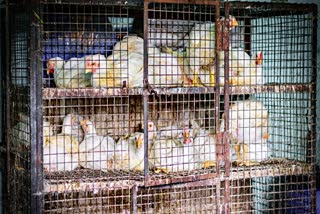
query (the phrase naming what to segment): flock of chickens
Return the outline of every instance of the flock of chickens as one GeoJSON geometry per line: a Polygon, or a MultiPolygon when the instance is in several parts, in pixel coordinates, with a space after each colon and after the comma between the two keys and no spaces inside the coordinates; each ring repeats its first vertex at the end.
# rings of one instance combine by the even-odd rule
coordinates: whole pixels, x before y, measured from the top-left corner
{"type": "MultiPolygon", "coordinates": [[[[175,87],[180,86],[215,86],[218,78],[220,85],[224,85],[225,64],[224,51],[219,48],[216,56],[216,28],[220,32],[228,26],[230,31],[238,26],[238,21],[231,15],[228,24],[224,17],[215,22],[207,22],[194,25],[190,32],[182,36],[178,42],[181,47],[174,47],[168,44],[174,33],[149,33],[148,53],[144,55],[144,39],[133,35],[126,36],[113,47],[112,54],[107,57],[101,54],[88,55],[80,58],[72,58],[66,61],[58,57],[52,58],[47,61],[47,73],[53,76],[57,88],[113,87],[125,87],[134,88],[143,86],[144,59],[147,55],[148,65],[148,82],[153,86],[175,87]],[[215,77],[219,72],[219,78],[215,77]]],[[[215,133],[199,126],[195,121],[190,121],[189,127],[180,127],[176,125],[157,128],[154,122],[150,121],[147,128],[149,149],[148,154],[149,166],[157,172],[175,172],[209,168],[222,165],[227,158],[239,165],[251,166],[267,159],[269,155],[267,142],[269,137],[268,128],[269,124],[268,111],[260,101],[250,100],[233,102],[229,109],[229,126],[226,130],[228,138],[231,140],[230,157],[224,157],[223,144],[218,145],[216,141],[224,131],[225,122],[222,118],[220,133],[215,133]]],[[[79,167],[105,171],[112,170],[125,170],[142,171],[144,167],[144,132],[135,132],[115,139],[110,136],[101,136],[97,134],[94,124],[87,118],[74,114],[69,114],[64,117],[62,132],[58,134],[53,134],[51,125],[44,121],[43,128],[43,145],[44,169],[50,172],[63,171],[69,171],[79,167]]],[[[251,57],[240,47],[232,47],[229,51],[229,84],[234,85],[257,85],[263,83],[262,74],[262,52],[256,54],[251,57]]]]}
{"type": "MultiPolygon", "coordinates": [[[[224,85],[224,70],[225,64],[224,55],[224,51],[218,51],[218,58],[215,57],[216,43],[216,24],[221,32],[227,22],[222,18],[215,22],[207,22],[200,24],[195,24],[189,33],[185,34],[178,43],[184,47],[168,47],[173,44],[174,33],[150,33],[148,52],[147,56],[148,60],[148,80],[151,85],[160,87],[197,86],[215,86],[216,65],[218,62],[220,85],[224,85]],[[159,42],[161,38],[163,41],[159,42]]],[[[47,62],[47,74],[53,76],[56,87],[61,88],[112,87],[125,87],[134,88],[143,86],[144,54],[144,39],[137,36],[130,35],[125,37],[114,46],[112,54],[107,57],[101,54],[88,55],[80,58],[72,58],[66,61],[59,57],[50,58],[47,62]]],[[[262,52],[256,54],[251,57],[240,47],[230,48],[229,55],[229,65],[230,69],[229,76],[229,81],[231,85],[255,85],[263,83],[262,76],[262,52]]],[[[237,20],[231,15],[230,20],[228,25],[231,30],[238,26],[237,20]]]]}
{"type": "MultiPolygon", "coordinates": [[[[86,168],[105,171],[112,170],[125,170],[142,171],[144,168],[144,139],[145,137],[143,132],[136,132],[123,136],[116,140],[110,136],[102,136],[98,135],[93,122],[78,115],[74,114],[69,114],[64,117],[62,130],[60,134],[53,134],[52,127],[48,122],[45,122],[43,128],[43,143],[44,169],[50,172],[63,171],[70,171],[80,166],[86,168]]],[[[148,131],[148,141],[149,149],[148,153],[149,167],[157,172],[171,172],[186,171],[209,168],[217,165],[223,165],[225,158],[221,149],[223,145],[217,145],[216,140],[220,137],[208,130],[199,126],[195,121],[190,121],[189,127],[182,127],[174,125],[157,129],[155,122],[149,121],[147,129],[148,131]]],[[[268,128],[269,124],[268,112],[261,102],[250,100],[234,102],[230,107],[229,112],[229,128],[227,133],[231,142],[230,161],[234,162],[239,165],[249,166],[258,164],[262,161],[266,160],[270,154],[267,143],[269,136],[268,128]]],[[[221,120],[221,134],[224,130],[225,121],[221,120]]]]}

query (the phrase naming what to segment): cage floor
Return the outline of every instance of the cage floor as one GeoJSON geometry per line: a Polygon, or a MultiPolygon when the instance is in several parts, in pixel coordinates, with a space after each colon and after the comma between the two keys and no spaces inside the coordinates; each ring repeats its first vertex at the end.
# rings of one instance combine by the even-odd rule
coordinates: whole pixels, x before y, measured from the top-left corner
{"type": "MultiPolygon", "coordinates": [[[[43,88],[42,93],[43,99],[47,99],[73,97],[94,97],[117,96],[142,95],[144,90],[141,88],[80,88],[74,89],[52,88],[43,88]]],[[[312,91],[312,84],[270,84],[266,85],[244,86],[230,86],[230,94],[250,94],[254,93],[277,92],[275,93],[284,92],[308,92],[312,91]]],[[[158,94],[180,94],[209,93],[213,93],[216,91],[216,87],[175,87],[173,88],[153,88],[154,92],[158,94]]],[[[220,94],[224,94],[224,88],[220,86],[220,94]]]]}
{"type": "MultiPolygon", "coordinates": [[[[104,172],[96,170],[84,169],[77,168],[76,170],[67,172],[45,173],[44,180],[44,192],[68,192],[89,191],[96,192],[101,190],[122,188],[126,187],[130,188],[134,186],[155,186],[175,183],[186,182],[185,186],[194,186],[193,181],[205,180],[208,179],[208,184],[224,181],[225,179],[225,171],[221,168],[217,174],[215,169],[197,170],[187,172],[165,173],[157,173],[150,171],[149,177],[145,180],[143,172],[114,171],[104,172]]],[[[295,175],[311,173],[312,168],[310,164],[295,161],[280,159],[272,159],[267,161],[266,161],[257,166],[243,167],[233,166],[230,170],[230,175],[228,179],[234,180],[239,179],[247,179],[268,176],[295,175]]]]}

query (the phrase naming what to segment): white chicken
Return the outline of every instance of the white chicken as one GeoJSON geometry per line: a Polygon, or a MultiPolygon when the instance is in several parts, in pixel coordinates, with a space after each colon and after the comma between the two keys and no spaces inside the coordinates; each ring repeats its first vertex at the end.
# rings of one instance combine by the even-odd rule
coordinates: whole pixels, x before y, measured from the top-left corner
{"type": "MultiPolygon", "coordinates": [[[[262,73],[262,52],[260,52],[251,57],[241,48],[234,48],[229,51],[229,81],[230,85],[258,85],[263,84],[262,73]]],[[[219,76],[220,86],[224,86],[225,80],[225,64],[224,51],[218,51],[219,71],[219,76]]],[[[211,77],[207,75],[199,75],[199,82],[206,85],[211,82],[216,83],[214,78],[216,74],[216,65],[213,65],[209,67],[204,67],[200,68],[200,72],[203,69],[209,69],[211,73],[211,77]]]]}
{"type": "MultiPolygon", "coordinates": [[[[143,55],[144,51],[144,42],[143,38],[137,36],[131,35],[127,36],[126,36],[114,46],[113,51],[114,54],[125,53],[129,53],[134,52],[143,55]]],[[[160,50],[152,45],[150,45],[148,49],[148,53],[151,54],[159,54],[160,52],[160,50]]]]}
{"type": "Polygon", "coordinates": [[[43,145],[43,169],[49,172],[68,171],[74,170],[75,168],[79,166],[78,142],[70,136],[59,135],[55,136],[46,137],[47,142],[43,145]]]}
{"type": "Polygon", "coordinates": [[[97,69],[101,67],[100,65],[100,61],[106,61],[105,56],[99,54],[94,55],[90,55],[79,58],[72,58],[65,62],[61,58],[57,57],[48,60],[47,65],[47,73],[50,74],[54,73],[54,79],[55,83],[58,88],[83,88],[91,86],[91,79],[92,73],[94,73],[97,69]],[[88,70],[93,72],[85,72],[88,70]]]}
{"type": "Polygon", "coordinates": [[[196,168],[209,168],[217,165],[216,161],[216,148],[217,147],[216,142],[216,136],[212,134],[208,131],[202,128],[200,128],[193,120],[192,130],[194,137],[193,144],[195,152],[195,160],[199,161],[198,163],[198,167],[196,168]]]}
{"type": "MultiPolygon", "coordinates": [[[[51,135],[51,131],[45,130],[43,136],[44,137],[43,144],[43,149],[44,169],[50,172],[63,171],[69,171],[75,169],[79,164],[79,144],[78,140],[71,135],[71,131],[69,131],[71,126],[72,121],[70,116],[70,119],[64,120],[62,128],[63,132],[59,134],[51,135]]],[[[44,123],[43,127],[47,129],[50,127],[44,123]]]]}
{"type": "Polygon", "coordinates": [[[110,163],[110,159],[113,157],[115,149],[115,142],[113,138],[109,136],[101,136],[97,135],[94,125],[90,120],[86,119],[80,122],[85,134],[84,138],[79,147],[79,151],[80,153],[79,157],[80,161],[80,165],[85,168],[90,168],[90,169],[106,171],[112,168],[112,163],[110,163]]]}
{"type": "Polygon", "coordinates": [[[193,140],[191,137],[188,129],[184,129],[182,138],[177,138],[179,137],[174,138],[166,137],[161,138],[155,141],[151,149],[150,155],[150,159],[152,166],[156,169],[155,171],[169,172],[188,171],[193,170],[197,168],[195,157],[195,153],[193,145],[193,140]]]}
{"type": "Polygon", "coordinates": [[[182,138],[184,133],[184,129],[175,125],[170,125],[172,126],[168,126],[164,128],[161,128],[159,131],[158,138],[182,138]]]}
{"type": "Polygon", "coordinates": [[[125,36],[121,41],[117,42],[113,48],[113,52],[115,53],[120,52],[134,52],[138,53],[143,54],[144,46],[144,42],[143,38],[137,36],[131,35],[129,36],[125,36]]]}
{"type": "Polygon", "coordinates": [[[263,84],[262,73],[262,59],[263,57],[262,52],[260,52],[256,54],[251,58],[246,52],[241,49],[233,49],[229,52],[231,52],[230,57],[230,64],[229,62],[230,70],[230,85],[259,85],[263,84]]]}
{"type": "MultiPolygon", "coordinates": [[[[143,54],[143,47],[144,43],[142,38],[135,36],[127,36],[122,40],[115,45],[113,50],[113,54],[108,57],[105,61],[101,61],[99,67],[95,72],[89,69],[85,71],[92,74],[92,78],[91,83],[93,87],[130,87],[128,88],[143,87],[143,65],[144,61],[143,54]]],[[[160,54],[160,49],[153,47],[149,47],[149,54],[160,54]]]]}
{"type": "Polygon", "coordinates": [[[186,56],[186,52],[177,50],[173,50],[172,48],[167,47],[163,47],[162,50],[165,54],[166,53],[170,54],[177,58],[182,74],[183,78],[183,86],[193,86],[194,84],[194,74],[190,67],[188,58],[186,56]]]}
{"type": "MultiPolygon", "coordinates": [[[[108,57],[106,62],[102,62],[102,68],[104,67],[106,69],[100,69],[93,73],[91,83],[93,87],[124,87],[124,86],[132,88],[135,87],[143,87],[143,55],[135,52],[120,52],[112,54],[108,57]]],[[[87,71],[90,72],[90,70],[87,71]]]]}
{"type": "Polygon", "coordinates": [[[58,72],[63,69],[64,65],[64,63],[65,63],[63,59],[59,57],[55,57],[50,59],[47,61],[47,74],[50,75],[50,74],[53,75],[58,71],[58,72]]]}
{"type": "MultiPolygon", "coordinates": [[[[158,131],[156,126],[154,122],[152,121],[148,121],[147,125],[148,135],[148,140],[150,145],[154,140],[158,138],[158,131]]],[[[141,128],[142,128],[143,131],[145,128],[143,123],[141,128]]]]}
{"type": "Polygon", "coordinates": [[[171,87],[182,86],[184,82],[184,76],[177,58],[170,54],[166,53],[161,53],[159,54],[149,55],[148,58],[148,80],[151,85],[157,87],[165,86],[166,87],[171,87]]]}
{"type": "Polygon", "coordinates": [[[239,147],[236,147],[238,152],[237,155],[238,155],[237,160],[243,160],[239,162],[237,162],[241,164],[239,165],[251,166],[258,165],[259,163],[268,159],[270,155],[268,144],[266,139],[262,140],[264,141],[236,145],[239,147]]]}
{"type": "Polygon", "coordinates": [[[45,142],[45,138],[49,136],[53,135],[53,127],[50,123],[49,121],[43,120],[43,142],[45,142]]]}
{"type": "MultiPolygon", "coordinates": [[[[215,23],[209,22],[198,24],[194,26],[189,34],[189,42],[186,48],[186,57],[188,58],[190,67],[195,76],[193,80],[195,85],[204,84],[209,81],[204,81],[203,78],[209,77],[210,87],[215,85],[214,71],[211,69],[214,68],[215,62],[215,52],[216,48],[215,46],[216,40],[215,36],[216,32],[216,23],[221,32],[224,24],[224,17],[220,19],[215,23]]],[[[230,16],[229,28],[231,29],[236,26],[239,26],[237,21],[234,16],[230,16]]]]}
{"type": "Polygon", "coordinates": [[[72,113],[65,116],[63,122],[62,133],[67,135],[71,135],[75,138],[76,138],[78,142],[82,142],[84,134],[84,133],[80,125],[80,121],[84,120],[83,119],[82,117],[76,114],[72,113]]]}
{"type": "Polygon", "coordinates": [[[144,169],[144,134],[139,132],[135,132],[127,136],[121,137],[116,144],[115,155],[113,159],[114,168],[117,169],[126,170],[143,171],[144,169]]]}
{"type": "MultiPolygon", "coordinates": [[[[237,154],[237,160],[240,165],[254,165],[264,159],[268,153],[268,147],[266,142],[269,137],[268,126],[269,126],[268,111],[264,106],[262,102],[258,101],[248,100],[243,101],[238,101],[231,105],[229,109],[229,128],[228,132],[230,135],[231,140],[235,143],[233,147],[237,154]],[[243,148],[241,151],[241,144],[243,144],[243,148]],[[253,151],[255,152],[255,156],[253,155],[253,151]],[[242,150],[243,154],[240,154],[242,150]],[[256,157],[253,159],[251,158],[256,157]]],[[[222,120],[221,129],[225,128],[224,127],[224,120],[222,120]]]]}
{"type": "Polygon", "coordinates": [[[151,46],[160,47],[183,47],[184,45],[187,41],[185,33],[173,32],[166,32],[162,30],[164,29],[157,29],[150,27],[149,30],[148,38],[150,47],[151,46]]]}

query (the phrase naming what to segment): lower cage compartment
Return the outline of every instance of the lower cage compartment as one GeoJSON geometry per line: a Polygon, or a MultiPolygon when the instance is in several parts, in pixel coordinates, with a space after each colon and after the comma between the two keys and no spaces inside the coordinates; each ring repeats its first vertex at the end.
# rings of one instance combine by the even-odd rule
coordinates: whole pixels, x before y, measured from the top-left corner
{"type": "MultiPolygon", "coordinates": [[[[135,185],[131,188],[101,189],[98,191],[86,191],[63,193],[47,193],[45,196],[45,213],[142,213],[148,214],[155,213],[216,213],[224,210],[225,196],[225,182],[222,182],[217,185],[212,184],[213,180],[206,180],[204,181],[173,185],[169,185],[154,187],[140,187],[135,185]]],[[[250,185],[250,179],[245,180],[231,181],[231,196],[231,212],[236,212],[249,213],[252,209],[252,191],[250,185]]]]}
{"type": "Polygon", "coordinates": [[[286,176],[278,177],[265,177],[224,181],[217,181],[213,179],[177,184],[150,187],[146,187],[138,183],[134,183],[130,186],[96,186],[96,188],[88,189],[79,191],[51,192],[45,193],[44,202],[45,213],[115,213],[119,214],[132,213],[146,214],[159,213],[224,213],[229,209],[230,213],[268,213],[276,211],[280,213],[311,213],[313,204],[310,198],[313,193],[310,183],[305,182],[306,176],[294,176],[290,179],[286,176]],[[278,190],[287,189],[288,193],[286,194],[278,190]]]}
{"type": "Polygon", "coordinates": [[[102,190],[97,193],[86,191],[66,193],[54,194],[47,194],[45,197],[45,213],[126,213],[130,213],[131,205],[132,201],[131,190],[132,189],[125,188],[121,189],[109,190],[102,190]]]}

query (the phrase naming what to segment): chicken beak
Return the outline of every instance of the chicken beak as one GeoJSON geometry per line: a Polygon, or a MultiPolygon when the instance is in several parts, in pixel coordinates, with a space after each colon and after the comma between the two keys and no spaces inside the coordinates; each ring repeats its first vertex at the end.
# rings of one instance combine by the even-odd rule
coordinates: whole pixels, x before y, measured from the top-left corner
{"type": "Polygon", "coordinates": [[[81,126],[85,134],[86,133],[88,132],[88,128],[87,125],[86,120],[82,120],[80,123],[81,126]]]}
{"type": "Polygon", "coordinates": [[[90,68],[86,68],[85,71],[85,73],[92,73],[92,69],[90,68]]]}
{"type": "Polygon", "coordinates": [[[85,73],[92,73],[93,72],[92,67],[92,61],[88,59],[86,61],[85,69],[85,73]]]}
{"type": "Polygon", "coordinates": [[[269,133],[267,133],[261,137],[264,139],[269,139],[269,133]]]}
{"type": "Polygon", "coordinates": [[[184,131],[184,138],[183,143],[186,144],[191,142],[190,135],[189,131],[185,130],[184,131]]]}
{"type": "Polygon", "coordinates": [[[143,139],[140,135],[136,141],[136,145],[137,149],[141,149],[143,144],[143,139]]]}
{"type": "Polygon", "coordinates": [[[239,25],[237,20],[234,18],[232,18],[231,26],[233,27],[237,27],[239,25]]]}

